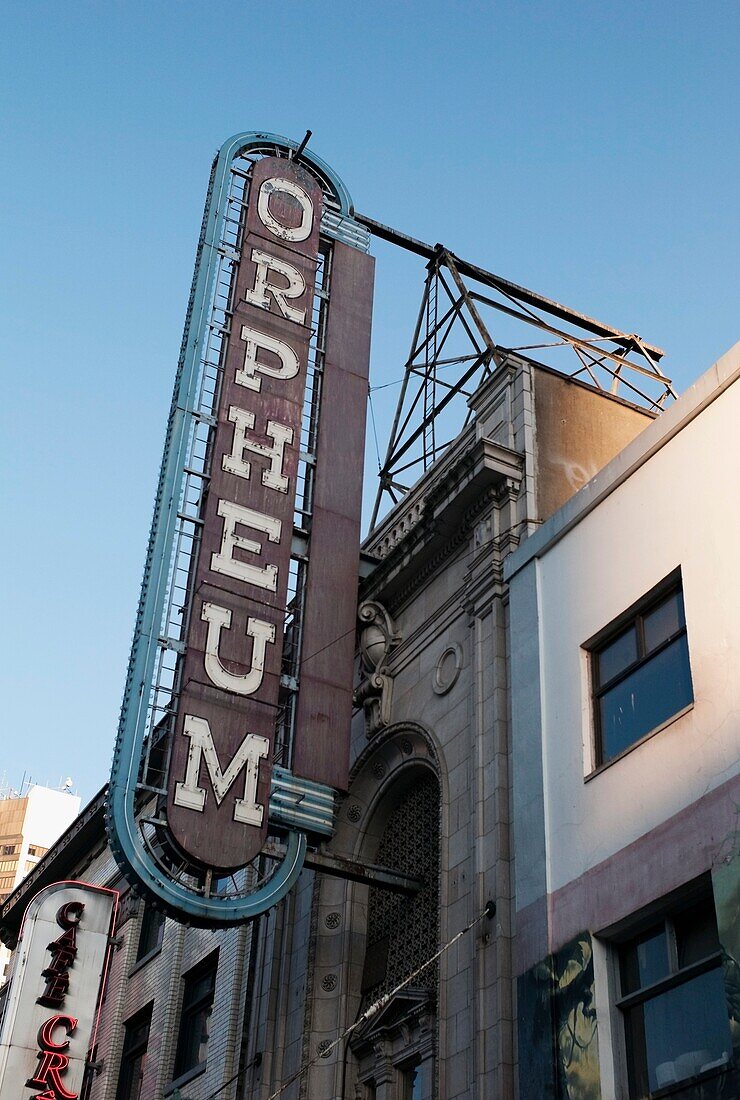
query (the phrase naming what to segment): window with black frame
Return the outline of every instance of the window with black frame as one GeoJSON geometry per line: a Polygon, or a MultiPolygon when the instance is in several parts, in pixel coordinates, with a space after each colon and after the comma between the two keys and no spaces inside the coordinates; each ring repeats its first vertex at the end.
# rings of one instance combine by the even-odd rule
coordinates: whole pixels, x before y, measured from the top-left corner
{"type": "Polygon", "coordinates": [[[418,1065],[407,1068],[403,1072],[403,1100],[422,1100],[422,1074],[418,1065]]]}
{"type": "Polygon", "coordinates": [[[206,1061],[218,963],[218,950],[184,976],[183,1000],[174,1075],[175,1079],[195,1069],[205,1065],[206,1061]]]}
{"type": "Polygon", "coordinates": [[[690,1100],[710,1095],[705,1091],[708,1080],[726,1074],[731,1061],[732,1047],[721,952],[712,897],[708,896],[673,910],[618,947],[621,996],[617,1004],[623,1014],[630,1100],[667,1096],[690,1100]]]}
{"type": "Polygon", "coordinates": [[[140,962],[152,955],[161,947],[164,931],[165,917],[162,912],[147,904],[144,909],[137,948],[136,963],[140,962]]]}
{"type": "Polygon", "coordinates": [[[145,1057],[147,1051],[152,1015],[152,1003],[124,1024],[125,1033],[116,1095],[116,1100],[139,1100],[142,1089],[145,1057]]]}
{"type": "Polygon", "coordinates": [[[664,583],[656,594],[642,602],[634,612],[621,616],[614,628],[603,633],[591,648],[596,736],[596,766],[606,763],[686,709],[694,701],[690,668],[682,586],[678,576],[670,583],[664,583]]]}

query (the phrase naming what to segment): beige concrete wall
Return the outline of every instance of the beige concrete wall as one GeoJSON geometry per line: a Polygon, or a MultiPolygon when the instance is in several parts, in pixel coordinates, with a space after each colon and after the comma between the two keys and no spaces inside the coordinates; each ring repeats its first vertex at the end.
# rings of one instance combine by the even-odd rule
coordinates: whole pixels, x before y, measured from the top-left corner
{"type": "Polygon", "coordinates": [[[538,520],[544,521],[572,496],[654,419],[650,414],[574,380],[536,366],[533,370],[534,392],[538,520]]]}

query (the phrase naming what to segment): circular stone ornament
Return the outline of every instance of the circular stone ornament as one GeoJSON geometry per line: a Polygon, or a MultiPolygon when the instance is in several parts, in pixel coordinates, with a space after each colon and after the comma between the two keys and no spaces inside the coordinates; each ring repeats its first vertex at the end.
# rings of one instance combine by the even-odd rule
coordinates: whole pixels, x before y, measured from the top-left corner
{"type": "Polygon", "coordinates": [[[444,649],[437,662],[433,675],[432,687],[436,694],[443,695],[450,691],[457,681],[462,667],[463,655],[461,645],[454,643],[444,649]]]}

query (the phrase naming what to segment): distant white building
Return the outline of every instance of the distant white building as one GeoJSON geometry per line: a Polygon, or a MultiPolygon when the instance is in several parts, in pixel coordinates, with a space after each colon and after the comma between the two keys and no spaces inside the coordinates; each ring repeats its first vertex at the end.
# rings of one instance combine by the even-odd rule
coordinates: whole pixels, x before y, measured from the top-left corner
{"type": "MultiPolygon", "coordinates": [[[[5,899],[34,867],[51,846],[76,818],[80,807],[80,798],[68,791],[34,785],[23,795],[10,791],[0,798],[0,901],[5,899]]],[[[0,981],[4,980],[10,953],[4,948],[0,948],[0,981]]]]}

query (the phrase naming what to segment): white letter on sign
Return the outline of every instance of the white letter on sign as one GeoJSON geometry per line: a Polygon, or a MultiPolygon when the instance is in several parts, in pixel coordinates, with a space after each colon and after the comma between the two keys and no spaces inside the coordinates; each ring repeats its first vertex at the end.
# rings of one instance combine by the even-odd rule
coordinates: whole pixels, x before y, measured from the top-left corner
{"type": "Polygon", "coordinates": [[[258,393],[261,389],[262,381],[259,374],[287,380],[296,376],[299,371],[299,362],[296,352],[285,342],[243,325],[241,329],[241,339],[246,342],[244,365],[241,370],[236,371],[235,382],[258,393]],[[259,347],[276,355],[280,361],[280,366],[275,367],[265,363],[258,363],[256,357],[259,347]]]}
{"type": "Polygon", "coordinates": [[[244,798],[235,800],[234,821],[261,827],[265,808],[256,802],[260,760],[267,758],[269,751],[269,742],[266,738],[252,734],[246,735],[226,770],[222,773],[208,721],[196,716],[185,714],[183,735],[190,738],[185,780],[176,784],[174,804],[203,813],[207,791],[198,785],[202,757],[204,758],[217,805],[221,804],[242,769],[246,764],[244,798]]]}
{"type": "Polygon", "coordinates": [[[281,240],[299,243],[307,239],[310,235],[313,223],[313,205],[309,196],[298,184],[283,178],[275,177],[264,181],[260,188],[258,200],[258,214],[265,227],[281,240]],[[296,199],[301,208],[301,222],[297,227],[291,228],[276,220],[268,207],[271,194],[281,192],[285,193],[296,199]]]}
{"type": "Polygon", "coordinates": [[[254,288],[246,292],[245,300],[265,310],[271,309],[268,294],[271,294],[278,308],[284,317],[299,324],[304,324],[307,311],[289,305],[285,299],[301,297],[307,287],[301,272],[290,264],[253,247],[251,257],[256,265],[255,281],[254,288]],[[288,280],[288,287],[280,287],[268,282],[268,274],[271,269],[288,280]]]}
{"type": "Polygon", "coordinates": [[[249,617],[247,624],[246,633],[253,641],[251,668],[247,674],[239,675],[231,673],[223,666],[219,654],[220,635],[222,627],[230,629],[232,614],[230,610],[211,603],[204,602],[200,618],[208,624],[208,629],[204,662],[206,671],[214,686],[246,696],[256,693],[263,680],[267,644],[275,642],[275,625],[249,617]]]}
{"type": "Polygon", "coordinates": [[[260,554],[262,550],[262,543],[237,534],[236,529],[237,524],[246,526],[264,532],[272,543],[279,543],[281,534],[281,520],[225,500],[219,500],[217,514],[225,519],[220,553],[212,554],[210,568],[214,571],[274,592],[276,591],[278,570],[276,565],[257,566],[234,559],[232,555],[235,547],[250,553],[260,554]]]}
{"type": "Polygon", "coordinates": [[[231,453],[223,454],[222,465],[224,470],[246,479],[250,478],[250,463],[244,459],[244,451],[248,450],[269,460],[269,466],[261,472],[261,480],[265,486],[281,492],[288,492],[289,480],[282,472],[285,445],[293,442],[293,429],[278,422],[267,420],[266,435],[274,441],[272,446],[262,445],[247,438],[246,431],[254,428],[255,414],[235,406],[229,406],[228,420],[235,425],[234,437],[231,453]]]}

